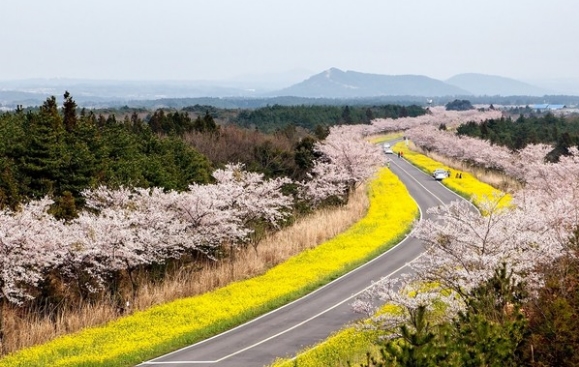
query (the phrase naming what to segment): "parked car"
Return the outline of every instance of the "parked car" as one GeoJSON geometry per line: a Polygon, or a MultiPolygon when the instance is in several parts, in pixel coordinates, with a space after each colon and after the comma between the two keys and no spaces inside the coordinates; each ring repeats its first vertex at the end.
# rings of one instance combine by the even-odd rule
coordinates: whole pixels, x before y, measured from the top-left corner
{"type": "Polygon", "coordinates": [[[449,177],[449,171],[445,169],[440,168],[435,170],[434,171],[432,175],[436,181],[437,180],[440,181],[444,179],[449,177]]]}

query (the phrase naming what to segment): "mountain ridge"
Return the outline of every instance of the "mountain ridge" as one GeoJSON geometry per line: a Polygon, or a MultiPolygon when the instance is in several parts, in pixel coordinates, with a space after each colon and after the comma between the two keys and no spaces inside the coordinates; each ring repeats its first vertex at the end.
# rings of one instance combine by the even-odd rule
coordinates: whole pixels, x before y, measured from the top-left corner
{"type": "Polygon", "coordinates": [[[479,96],[522,96],[537,97],[562,95],[579,96],[579,80],[566,79],[565,90],[572,93],[559,93],[556,85],[563,85],[561,81],[557,84],[544,87],[510,78],[493,75],[470,73],[458,74],[443,81],[423,75],[390,75],[345,71],[333,67],[299,81],[297,74],[285,77],[285,82],[290,83],[292,79],[295,83],[280,89],[281,80],[266,81],[268,77],[274,79],[275,75],[271,74],[260,77],[256,76],[253,82],[247,77],[228,80],[165,80],[98,80],[65,78],[16,80],[0,81],[0,110],[12,109],[17,105],[30,106],[40,105],[51,95],[60,96],[66,91],[70,92],[77,102],[85,106],[97,106],[116,105],[138,101],[149,101],[196,98],[251,99],[272,99],[288,97],[326,99],[382,98],[407,100],[425,97],[429,99],[438,97],[467,99],[479,96]]]}
{"type": "Polygon", "coordinates": [[[272,96],[287,95],[315,98],[341,98],[387,96],[424,96],[467,95],[472,94],[462,88],[450,85],[442,81],[421,75],[389,75],[365,73],[354,71],[345,71],[335,68],[331,68],[320,73],[314,75],[300,83],[295,84],[291,86],[268,94],[272,96]]]}
{"type": "Polygon", "coordinates": [[[555,91],[511,78],[499,76],[476,73],[462,73],[445,80],[446,83],[450,84],[469,91],[474,95],[481,96],[491,96],[498,95],[502,96],[511,95],[518,95],[541,96],[551,94],[555,94],[555,91]]]}

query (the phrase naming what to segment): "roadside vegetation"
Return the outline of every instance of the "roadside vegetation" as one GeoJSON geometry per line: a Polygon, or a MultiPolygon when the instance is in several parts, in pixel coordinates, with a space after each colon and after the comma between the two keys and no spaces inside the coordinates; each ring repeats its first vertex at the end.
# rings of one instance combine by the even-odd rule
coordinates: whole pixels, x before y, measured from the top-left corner
{"type": "MultiPolygon", "coordinates": [[[[269,367],[311,367],[324,366],[347,367],[358,365],[372,366],[371,361],[379,358],[385,332],[369,326],[373,322],[369,319],[361,321],[359,325],[354,325],[347,327],[331,336],[323,342],[317,345],[308,347],[292,358],[281,358],[272,363],[269,367]]],[[[481,206],[489,199],[503,197],[504,193],[485,183],[478,180],[468,171],[456,170],[457,162],[447,162],[447,165],[417,152],[412,142],[406,143],[402,141],[393,145],[394,152],[403,152],[403,157],[428,175],[437,168],[443,168],[456,171],[447,179],[443,180],[444,185],[466,199],[481,206]],[[456,173],[462,173],[461,178],[456,177],[456,173]]],[[[375,312],[379,315],[391,314],[395,316],[401,313],[400,308],[388,303],[375,312]]],[[[368,140],[376,143],[380,143],[386,140],[399,138],[402,134],[391,134],[391,135],[374,137],[368,140]]],[[[502,200],[508,204],[508,197],[502,200]]],[[[428,323],[432,320],[423,320],[428,323]]]]}
{"type": "MultiPolygon", "coordinates": [[[[3,354],[26,353],[28,347],[130,315],[150,307],[224,286],[237,279],[250,278],[265,271],[290,256],[303,250],[302,241],[276,243],[288,247],[278,250],[262,249],[263,239],[308,217],[326,211],[330,218],[360,190],[360,185],[375,173],[376,166],[380,164],[380,150],[347,131],[336,130],[322,141],[303,134],[275,134],[271,140],[260,133],[217,127],[208,113],[191,120],[186,115],[155,113],[146,125],[136,112],[117,123],[114,114],[98,115],[82,110],[79,117],[73,99],[66,93],[63,109],[59,111],[53,96],[38,110],[22,111],[2,115],[1,126],[6,131],[23,131],[28,120],[44,127],[51,138],[44,147],[53,156],[29,152],[30,158],[44,167],[22,183],[37,182],[42,190],[35,194],[26,194],[27,186],[15,187],[23,193],[11,205],[5,204],[1,217],[3,227],[15,229],[4,233],[2,266],[5,270],[0,305],[0,346],[3,354]],[[243,154],[258,172],[247,172],[243,164],[225,164],[227,159],[237,157],[227,148],[222,155],[203,154],[214,169],[207,182],[192,183],[184,190],[153,187],[150,181],[82,181],[71,193],[51,190],[62,183],[57,175],[61,166],[59,152],[74,146],[88,153],[85,158],[97,157],[99,152],[85,149],[92,140],[86,134],[79,140],[76,130],[91,129],[98,136],[104,127],[123,131],[102,144],[110,144],[116,138],[142,132],[155,139],[182,139],[192,146],[202,143],[200,137],[215,142],[225,139],[230,147],[237,149],[235,142],[247,140],[243,154]],[[298,141],[294,154],[268,154],[284,144],[284,139],[298,141]],[[247,267],[237,267],[251,252],[261,259],[262,267],[246,261],[247,267]],[[262,143],[270,149],[255,149],[262,143]],[[255,159],[261,151],[265,160],[255,159]],[[301,180],[292,182],[288,174],[301,180]],[[299,169],[285,170],[292,164],[299,169]]],[[[38,137],[31,133],[20,142],[17,138],[4,146],[11,175],[21,171],[16,153],[18,144],[38,137]]],[[[360,216],[349,213],[346,223],[313,235],[316,244],[340,232],[360,216]]],[[[67,171],[70,177],[83,177],[78,164],[67,171]]],[[[125,169],[132,167],[132,161],[119,160],[114,163],[125,169]]],[[[5,198],[11,198],[7,189],[5,198]]]]}
{"type": "MultiPolygon", "coordinates": [[[[289,361],[280,361],[274,366],[357,365],[364,367],[377,366],[457,366],[473,365],[528,366],[574,366],[578,362],[574,349],[578,340],[573,333],[579,326],[576,321],[579,304],[577,300],[578,249],[579,233],[575,214],[579,204],[576,200],[579,150],[573,146],[553,164],[547,161],[553,146],[529,146],[509,157],[499,149],[485,149],[483,144],[446,135],[435,145],[430,145],[434,129],[413,134],[429,149],[441,154],[441,147],[454,154],[448,143],[462,147],[463,160],[483,159],[487,166],[481,168],[497,175],[499,169],[509,173],[517,188],[510,193],[508,205],[504,205],[502,197],[485,201],[476,200],[482,215],[474,213],[465,205],[458,203],[428,210],[435,217],[418,224],[416,236],[425,243],[428,254],[411,265],[417,275],[404,279],[385,279],[368,294],[369,298],[377,297],[396,307],[396,312],[370,315],[353,340],[377,333],[377,337],[367,347],[368,355],[364,358],[360,349],[350,349],[348,343],[340,343],[340,334],[289,361]],[[338,349],[341,356],[338,361],[332,359],[338,349]],[[399,290],[393,288],[394,283],[401,285],[399,290]],[[348,349],[352,354],[344,358],[348,349]]],[[[477,187],[484,188],[485,184],[463,185],[465,174],[462,179],[454,177],[442,181],[450,187],[459,182],[461,193],[477,187]]],[[[405,151],[404,156],[429,170],[432,162],[405,151]]],[[[352,305],[356,310],[367,310],[364,299],[352,305]]],[[[475,198],[482,197],[487,190],[482,190],[475,198]]]]}
{"type": "Polygon", "coordinates": [[[130,366],[157,355],[181,347],[238,324],[296,298],[333,279],[374,257],[402,239],[409,230],[418,213],[415,203],[399,180],[387,169],[383,169],[369,187],[370,206],[367,215],[349,229],[312,250],[304,252],[273,268],[262,275],[248,280],[236,282],[200,296],[180,300],[138,312],[102,327],[93,328],[74,334],[58,338],[51,342],[10,355],[1,360],[3,366],[76,366],[95,366],[100,365],[130,366]],[[149,333],[153,324],[155,334],[149,333]],[[277,284],[273,289],[269,284],[277,284]]]}
{"type": "MultiPolygon", "coordinates": [[[[417,152],[415,146],[411,142],[407,145],[403,142],[399,142],[394,146],[394,150],[402,153],[404,158],[420,169],[428,175],[431,175],[434,170],[441,168],[450,172],[448,178],[443,180],[443,184],[456,193],[468,201],[473,202],[477,207],[482,208],[486,202],[500,198],[500,206],[508,205],[510,200],[507,194],[487,183],[485,181],[492,182],[496,180],[493,178],[499,175],[496,173],[489,173],[487,178],[483,172],[478,173],[482,178],[482,180],[477,179],[474,173],[463,170],[460,164],[452,160],[448,160],[444,163],[417,152]]],[[[503,182],[509,179],[501,177],[500,181],[503,182]]]]}
{"type": "MultiPolygon", "coordinates": [[[[363,138],[370,133],[401,131],[426,155],[447,157],[449,168],[479,167],[483,176],[509,177],[499,189],[510,187],[508,211],[496,202],[478,201],[483,217],[464,204],[433,208],[431,213],[442,221],[423,221],[415,234],[427,244],[429,254],[413,265],[419,278],[402,280],[402,293],[393,292],[387,281],[372,294],[395,304],[399,311],[392,320],[387,313],[371,319],[368,327],[380,336],[393,335],[392,341],[379,344],[378,360],[361,359],[363,366],[390,364],[418,366],[443,360],[449,340],[458,340],[448,365],[460,365],[466,355],[474,353],[481,363],[527,361],[561,365],[575,361],[565,346],[579,328],[574,324],[577,227],[577,150],[572,146],[553,163],[543,159],[554,147],[532,144],[517,152],[485,141],[453,134],[457,125],[471,121],[481,123],[497,116],[497,111],[443,111],[433,108],[422,116],[376,119],[369,124],[332,126],[314,133],[292,127],[275,132],[276,140],[235,128],[222,135],[224,128],[210,123],[213,117],[208,111],[189,121],[187,114],[157,114],[155,124],[160,130],[150,136],[188,142],[186,148],[208,162],[208,179],[180,189],[159,188],[147,178],[145,187],[117,185],[106,187],[80,181],[69,181],[75,174],[68,175],[68,186],[77,183],[73,191],[63,190],[57,175],[66,161],[53,165],[60,149],[85,151],[84,142],[53,131],[74,131],[74,102],[65,94],[65,107],[59,112],[51,98],[41,110],[5,114],[0,121],[3,131],[20,131],[19,123],[34,121],[45,128],[50,141],[22,169],[17,158],[18,144],[7,143],[1,147],[9,158],[4,160],[2,228],[3,249],[0,303],[0,345],[5,356],[0,363],[7,366],[61,365],[66,366],[130,365],[219,332],[308,292],[385,250],[407,231],[417,214],[407,210],[415,204],[403,201],[391,212],[409,214],[408,222],[389,220],[383,225],[391,193],[399,200],[408,193],[398,192],[398,181],[385,167],[367,189],[370,202],[366,217],[345,232],[328,234],[332,239],[315,234],[311,251],[287,242],[289,261],[264,249],[262,240],[325,208],[341,208],[384,163],[384,154],[363,138]],[[34,346],[19,344],[30,334],[20,326],[42,325],[35,337],[45,333],[49,342],[33,339],[34,346]],[[252,252],[263,262],[250,269],[237,267],[252,252]],[[22,188],[14,184],[14,171],[32,175],[22,188]],[[499,340],[500,355],[488,354],[488,341],[499,340]],[[244,149],[232,149],[222,155],[216,147],[233,147],[235,141],[244,142],[244,149]],[[191,124],[193,130],[170,128],[170,121],[191,124]],[[549,334],[551,325],[566,325],[559,337],[549,334]],[[206,284],[211,293],[188,297],[201,291],[197,283],[206,284]],[[276,293],[266,287],[274,278],[282,293],[276,293]],[[529,339],[504,338],[531,330],[529,339]],[[483,332],[476,334],[461,331],[463,324],[483,332]],[[229,163],[242,152],[248,162],[229,163]],[[255,297],[244,298],[247,289],[255,287],[255,297]],[[8,351],[7,331],[16,341],[8,351]],[[153,325],[158,336],[142,334],[153,325]],[[248,150],[254,137],[261,147],[248,150]],[[31,188],[41,189],[37,193],[20,195],[31,188]],[[359,246],[360,238],[368,238],[367,247],[359,246]],[[168,289],[168,299],[157,298],[168,289]],[[562,301],[552,307],[552,296],[562,301]],[[373,210],[374,202],[381,209],[378,215],[373,210]],[[186,327],[169,327],[173,321],[186,327]],[[542,278],[548,287],[540,288],[542,278]]],[[[488,190],[482,197],[496,196],[492,190],[463,172],[446,180],[464,195],[473,190],[488,190]]],[[[116,160],[121,172],[132,165],[116,160]]],[[[145,130],[150,129],[136,114],[134,118],[145,130]]],[[[21,138],[31,147],[43,145],[21,138]]],[[[124,118],[124,125],[131,128],[131,117],[124,118]]],[[[369,310],[361,299],[357,308],[369,310]]],[[[443,164],[424,160],[426,166],[443,164]]],[[[412,159],[412,152],[405,151],[406,159],[412,159]]]]}
{"type": "Polygon", "coordinates": [[[425,109],[417,105],[404,106],[400,105],[386,104],[388,105],[377,105],[361,106],[357,105],[347,106],[320,106],[312,105],[290,106],[275,105],[256,109],[241,111],[231,122],[244,127],[254,128],[267,132],[273,132],[291,125],[313,131],[336,125],[370,124],[372,120],[380,118],[393,118],[416,117],[426,114],[425,109]]]}

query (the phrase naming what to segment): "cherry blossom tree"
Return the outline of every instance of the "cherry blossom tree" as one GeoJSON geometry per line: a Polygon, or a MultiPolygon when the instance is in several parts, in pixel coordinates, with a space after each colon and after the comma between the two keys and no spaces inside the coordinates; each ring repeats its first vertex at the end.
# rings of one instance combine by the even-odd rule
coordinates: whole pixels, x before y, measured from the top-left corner
{"type": "Polygon", "coordinates": [[[243,164],[228,164],[224,170],[217,170],[212,174],[218,182],[218,186],[231,193],[228,197],[232,200],[229,205],[237,210],[242,223],[245,225],[257,220],[262,220],[275,227],[289,215],[289,211],[293,204],[292,198],[282,193],[282,188],[292,182],[289,178],[282,177],[266,180],[263,174],[245,171],[243,164]]]}
{"type": "Polygon", "coordinates": [[[327,199],[333,197],[342,198],[347,191],[347,184],[349,177],[346,172],[337,165],[329,162],[324,162],[320,160],[316,160],[311,170],[308,174],[309,180],[300,183],[298,189],[298,197],[308,203],[312,208],[316,208],[327,199]]]}
{"type": "Polygon", "coordinates": [[[61,246],[63,228],[64,224],[47,213],[49,207],[53,202],[47,197],[28,203],[17,211],[4,210],[0,211],[0,351],[3,350],[4,320],[4,310],[7,303],[18,305],[33,298],[37,292],[36,288],[50,269],[58,264],[60,255],[58,250],[61,246]]]}
{"type": "Polygon", "coordinates": [[[314,148],[321,156],[313,162],[313,167],[307,175],[309,179],[298,183],[298,197],[308,203],[310,207],[315,208],[328,199],[333,197],[345,200],[350,190],[371,177],[376,171],[378,167],[384,165],[386,159],[379,147],[368,142],[365,138],[367,125],[346,125],[330,127],[330,132],[324,141],[316,143],[314,148]]]}
{"type": "Polygon", "coordinates": [[[339,176],[348,177],[345,182],[349,187],[353,187],[371,177],[375,172],[377,167],[384,164],[385,158],[379,147],[366,141],[359,128],[355,126],[334,126],[330,128],[330,133],[325,140],[316,144],[315,148],[321,155],[320,160],[335,165],[337,170],[341,170],[339,176]]]}
{"type": "Polygon", "coordinates": [[[23,301],[33,297],[33,289],[43,278],[46,271],[58,263],[60,254],[58,250],[64,240],[61,236],[64,224],[48,214],[48,208],[54,202],[46,197],[40,200],[32,201],[24,206],[19,210],[14,212],[7,210],[0,211],[0,270],[0,299],[20,305],[23,301]]]}
{"type": "Polygon", "coordinates": [[[420,126],[404,132],[414,144],[428,152],[435,152],[455,160],[482,167],[503,171],[509,171],[510,165],[513,161],[511,152],[506,148],[499,146],[493,146],[489,142],[479,139],[457,135],[450,131],[444,131],[432,126],[420,126]]]}
{"type": "Polygon", "coordinates": [[[470,121],[480,122],[489,119],[500,118],[502,114],[499,110],[486,110],[482,111],[477,109],[465,111],[448,111],[442,106],[429,107],[429,113],[424,115],[415,117],[408,117],[393,119],[378,119],[372,120],[370,127],[359,127],[365,130],[366,134],[375,134],[399,131],[405,131],[420,126],[433,126],[437,127],[442,124],[450,127],[457,126],[463,123],[470,121]]]}

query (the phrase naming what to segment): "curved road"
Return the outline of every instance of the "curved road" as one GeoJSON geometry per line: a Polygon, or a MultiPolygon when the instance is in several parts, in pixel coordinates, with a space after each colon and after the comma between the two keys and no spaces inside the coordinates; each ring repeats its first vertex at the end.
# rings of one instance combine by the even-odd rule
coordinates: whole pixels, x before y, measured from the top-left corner
{"type": "MultiPolygon", "coordinates": [[[[356,296],[363,292],[374,282],[386,276],[396,276],[409,270],[407,264],[420,255],[423,250],[422,244],[414,237],[408,236],[396,246],[373,260],[300,299],[240,326],[211,338],[171,353],[143,363],[138,366],[166,367],[183,366],[242,367],[260,367],[270,364],[278,357],[292,356],[305,347],[318,343],[345,325],[363,317],[351,311],[351,305],[356,296]]],[[[392,162],[389,168],[400,178],[419,205],[422,217],[426,216],[426,209],[459,199],[459,197],[430,176],[420,171],[402,158],[391,155],[392,162]]]]}

